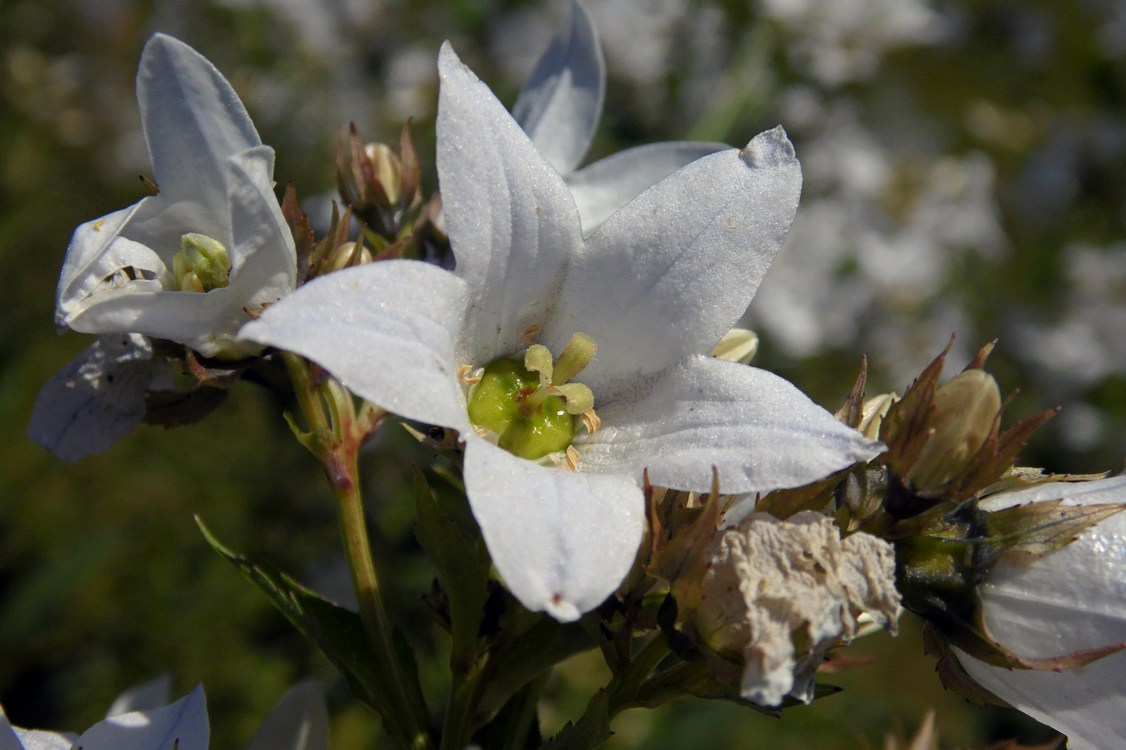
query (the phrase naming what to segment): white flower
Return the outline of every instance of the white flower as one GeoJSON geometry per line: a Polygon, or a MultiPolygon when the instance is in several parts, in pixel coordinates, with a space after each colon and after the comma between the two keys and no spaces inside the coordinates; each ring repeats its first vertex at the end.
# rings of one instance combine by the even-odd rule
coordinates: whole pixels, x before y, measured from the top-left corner
{"type": "MultiPolygon", "coordinates": [[[[198,686],[184,698],[165,706],[170,682],[166,676],[127,691],[115,700],[104,720],[92,726],[81,735],[22,729],[11,725],[0,708],[0,747],[4,750],[144,750],[208,750],[210,730],[203,686],[198,686]]],[[[283,696],[254,737],[247,750],[328,750],[328,717],[322,688],[317,683],[307,682],[295,686],[283,696]]]]}
{"type": "Polygon", "coordinates": [[[72,238],[59,280],[56,323],[86,333],[134,333],[181,343],[207,357],[240,358],[260,349],[235,338],[240,327],[263,308],[294,288],[296,277],[295,245],[273,190],[273,150],[263,145],[243,106],[231,86],[208,61],[184,43],[158,33],[144,47],[137,78],[138,101],[159,194],[79,227],[72,238]]]}
{"type": "Polygon", "coordinates": [[[576,170],[590,146],[600,118],[605,94],[605,65],[594,23],[587,9],[576,0],[571,0],[567,16],[521,92],[512,110],[513,117],[526,132],[541,155],[563,176],[575,199],[585,235],[589,235],[616,210],[662,179],[684,166],[706,155],[731,148],[725,144],[713,142],[663,142],[631,148],[576,170]]]}
{"type": "MultiPolygon", "coordinates": [[[[985,624],[991,636],[1004,647],[1026,659],[1052,659],[1080,651],[1126,643],[1126,513],[1117,513],[1081,534],[1076,541],[1050,555],[1025,563],[1003,556],[980,588],[985,624]]],[[[1126,653],[1118,652],[1080,668],[1052,671],[1012,670],[992,666],[958,651],[959,660],[977,682],[1018,709],[1068,735],[1071,750],[1089,750],[1119,747],[1126,734],[1126,653]]],[[[1063,498],[1064,505],[1081,505],[1126,502],[1126,475],[1080,483],[1052,483],[990,497],[981,504],[985,510],[996,510],[1018,504],[1063,498]]]]}
{"type": "Polygon", "coordinates": [[[709,563],[702,584],[700,608],[692,620],[707,644],[721,653],[730,652],[744,663],[740,689],[742,697],[763,706],[780,706],[787,694],[808,704],[813,699],[815,674],[830,647],[857,636],[859,615],[867,613],[879,624],[894,630],[900,599],[895,587],[895,556],[891,544],[862,532],[843,538],[833,521],[820,513],[802,512],[784,522],[762,513],[751,514],[737,526],[720,533],[708,551],[709,563]]]}
{"type": "Polygon", "coordinates": [[[762,134],[742,150],[732,149],[703,158],[654,186],[609,218],[584,244],[575,204],[565,183],[496,99],[446,44],[441,51],[437,165],[456,268],[453,272],[415,261],[386,261],[330,274],[300,288],[243,329],[244,338],[299,353],[323,365],[358,395],[409,419],[457,429],[465,443],[464,473],[468,498],[498,571],[523,605],[571,621],[612,594],[633,563],[644,524],[642,472],[655,484],[698,491],[710,490],[715,466],[724,492],[752,492],[805,483],[874,454],[878,445],[847,429],[787,382],[767,372],[706,356],[744,309],[781,244],[796,211],[801,171],[781,128],[762,134]],[[562,417],[547,430],[562,440],[549,455],[520,458],[495,443],[523,452],[540,438],[513,434],[516,426],[539,429],[548,417],[562,417]],[[515,412],[572,386],[567,392],[567,409],[583,410],[586,427],[560,407],[520,422],[515,412]],[[497,368],[521,368],[534,363],[541,379],[524,370],[523,389],[495,399],[497,368]],[[499,438],[469,414],[469,409],[507,408],[515,419],[499,438]],[[597,355],[587,346],[565,348],[584,333],[597,345],[597,355]],[[465,375],[483,369],[485,378],[473,391],[465,375]]]}

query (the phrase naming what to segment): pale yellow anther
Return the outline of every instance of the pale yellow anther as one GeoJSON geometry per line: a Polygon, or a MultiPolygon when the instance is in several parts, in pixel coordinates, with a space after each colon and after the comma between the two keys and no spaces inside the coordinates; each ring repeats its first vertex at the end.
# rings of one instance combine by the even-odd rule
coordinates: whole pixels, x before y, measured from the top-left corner
{"type": "Polygon", "coordinates": [[[580,454],[572,444],[566,448],[565,455],[566,468],[571,471],[576,471],[578,468],[580,460],[580,454]]]}
{"type": "Polygon", "coordinates": [[[179,290],[185,292],[203,293],[205,288],[203,283],[195,272],[189,271],[180,278],[179,286],[179,290]]]}
{"type": "Polygon", "coordinates": [[[583,332],[575,332],[556,361],[553,382],[557,385],[567,383],[587,367],[597,353],[597,345],[593,338],[583,332]]]}
{"type": "Polygon", "coordinates": [[[714,348],[711,355],[716,358],[746,364],[750,362],[757,352],[759,340],[756,334],[751,330],[736,328],[724,335],[714,348]]]}
{"type": "Polygon", "coordinates": [[[539,344],[531,344],[525,352],[524,366],[528,371],[539,373],[541,385],[545,386],[552,384],[553,374],[553,366],[551,353],[546,346],[539,344]]]}
{"type": "Polygon", "coordinates": [[[568,383],[563,385],[553,386],[548,391],[564,398],[567,412],[573,415],[578,415],[593,409],[594,403],[594,397],[590,388],[584,384],[574,383],[568,383]]]}
{"type": "Polygon", "coordinates": [[[601,426],[601,420],[593,408],[581,413],[581,419],[584,426],[589,434],[594,434],[601,426]]]}

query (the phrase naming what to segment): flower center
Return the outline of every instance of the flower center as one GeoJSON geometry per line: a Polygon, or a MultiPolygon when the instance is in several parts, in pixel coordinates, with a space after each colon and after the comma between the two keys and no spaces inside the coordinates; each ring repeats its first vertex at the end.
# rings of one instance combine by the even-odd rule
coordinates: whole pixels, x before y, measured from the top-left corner
{"type": "Polygon", "coordinates": [[[533,344],[527,349],[523,360],[508,358],[497,360],[484,367],[468,401],[468,414],[474,425],[497,433],[499,446],[520,457],[533,460],[570,449],[580,420],[592,432],[598,427],[591,389],[583,384],[568,382],[585,368],[594,357],[597,347],[593,339],[585,334],[575,333],[559,357],[553,361],[550,351],[543,345],[533,344]]]}
{"type": "Polygon", "coordinates": [[[181,239],[181,250],[173,257],[171,283],[167,285],[174,290],[192,292],[205,292],[228,286],[231,266],[227,249],[218,241],[205,235],[196,233],[185,233],[181,239]]]}

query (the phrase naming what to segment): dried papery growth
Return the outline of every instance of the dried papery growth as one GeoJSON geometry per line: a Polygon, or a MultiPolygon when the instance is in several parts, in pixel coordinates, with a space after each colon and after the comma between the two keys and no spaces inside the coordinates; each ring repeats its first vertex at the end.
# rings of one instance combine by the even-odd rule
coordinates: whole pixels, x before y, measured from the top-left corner
{"type": "Polygon", "coordinates": [[[814,676],[828,650],[857,636],[859,615],[865,613],[882,626],[894,631],[900,601],[894,585],[894,555],[891,545],[864,533],[842,538],[833,521],[821,514],[804,512],[785,522],[763,514],[753,514],[736,527],[717,534],[709,548],[707,570],[700,582],[699,606],[693,610],[682,607],[680,617],[703,649],[713,676],[723,682],[739,685],[739,694],[746,700],[765,706],[779,706],[787,696],[808,703],[814,698],[814,676]]]}

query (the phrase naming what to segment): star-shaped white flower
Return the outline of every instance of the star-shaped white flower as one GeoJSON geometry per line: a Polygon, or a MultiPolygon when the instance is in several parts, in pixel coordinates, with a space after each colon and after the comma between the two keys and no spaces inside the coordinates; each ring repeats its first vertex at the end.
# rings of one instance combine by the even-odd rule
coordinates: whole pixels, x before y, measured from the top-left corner
{"type": "Polygon", "coordinates": [[[584,234],[588,235],[615,211],[652,185],[684,166],[706,155],[730,148],[724,143],[683,141],[649,144],[628,149],[577,170],[590,146],[600,118],[605,94],[605,65],[593,19],[582,3],[572,0],[559,30],[540,59],[513,107],[512,114],[540,152],[564,178],[572,192],[582,221],[584,234]]]}
{"type": "MultiPolygon", "coordinates": [[[[1002,556],[980,589],[984,620],[991,636],[1005,648],[1026,659],[1052,659],[1078,652],[1126,643],[1126,513],[1117,513],[1082,533],[1074,543],[1031,562],[1002,556]]],[[[992,666],[959,651],[959,659],[972,679],[1016,708],[1068,735],[1071,750],[1097,750],[1119,746],[1126,735],[1126,652],[1115,653],[1082,667],[1057,672],[1010,669],[992,666]]],[[[997,494],[981,502],[984,509],[993,511],[1020,504],[1062,499],[1065,505],[1087,505],[1126,502],[1126,474],[1112,478],[1078,483],[1047,483],[1019,491],[997,494]]]]}
{"type": "Polygon", "coordinates": [[[80,227],[74,233],[61,273],[57,296],[56,323],[85,333],[134,333],[181,343],[207,357],[239,358],[261,348],[235,338],[240,327],[263,308],[293,289],[296,281],[295,245],[273,190],[273,149],[263,145],[239,98],[224,77],[209,61],[180,41],[158,33],[145,45],[136,79],[143,129],[160,193],[80,227]]]}
{"type": "MultiPolygon", "coordinates": [[[[792,147],[780,127],[756,137],[744,150],[732,149],[695,161],[616,212],[585,243],[574,201],[566,185],[492,93],[460,61],[447,43],[441,51],[437,165],[456,268],[452,272],[416,261],[386,261],[331,274],[307,284],[242,329],[244,338],[296,352],[323,365],[358,395],[406,418],[457,429],[465,443],[464,475],[468,498],[498,571],[523,605],[569,621],[601,603],[619,585],[634,560],[644,525],[642,471],[657,485],[707,492],[716,469],[723,492],[751,492],[804,484],[876,453],[878,445],[847,428],[782,379],[764,371],[705,356],[742,313],[782,242],[796,210],[801,178],[792,147]],[[565,382],[562,351],[578,332],[593,338],[598,355],[587,350],[573,379],[588,387],[601,427],[592,418],[569,439],[571,471],[562,452],[531,460],[497,446],[497,436],[471,420],[467,407],[476,397],[466,373],[531,362],[530,336],[560,358],[542,380],[513,395],[534,402],[565,382]]],[[[515,451],[535,441],[517,437],[515,451]]]]}

